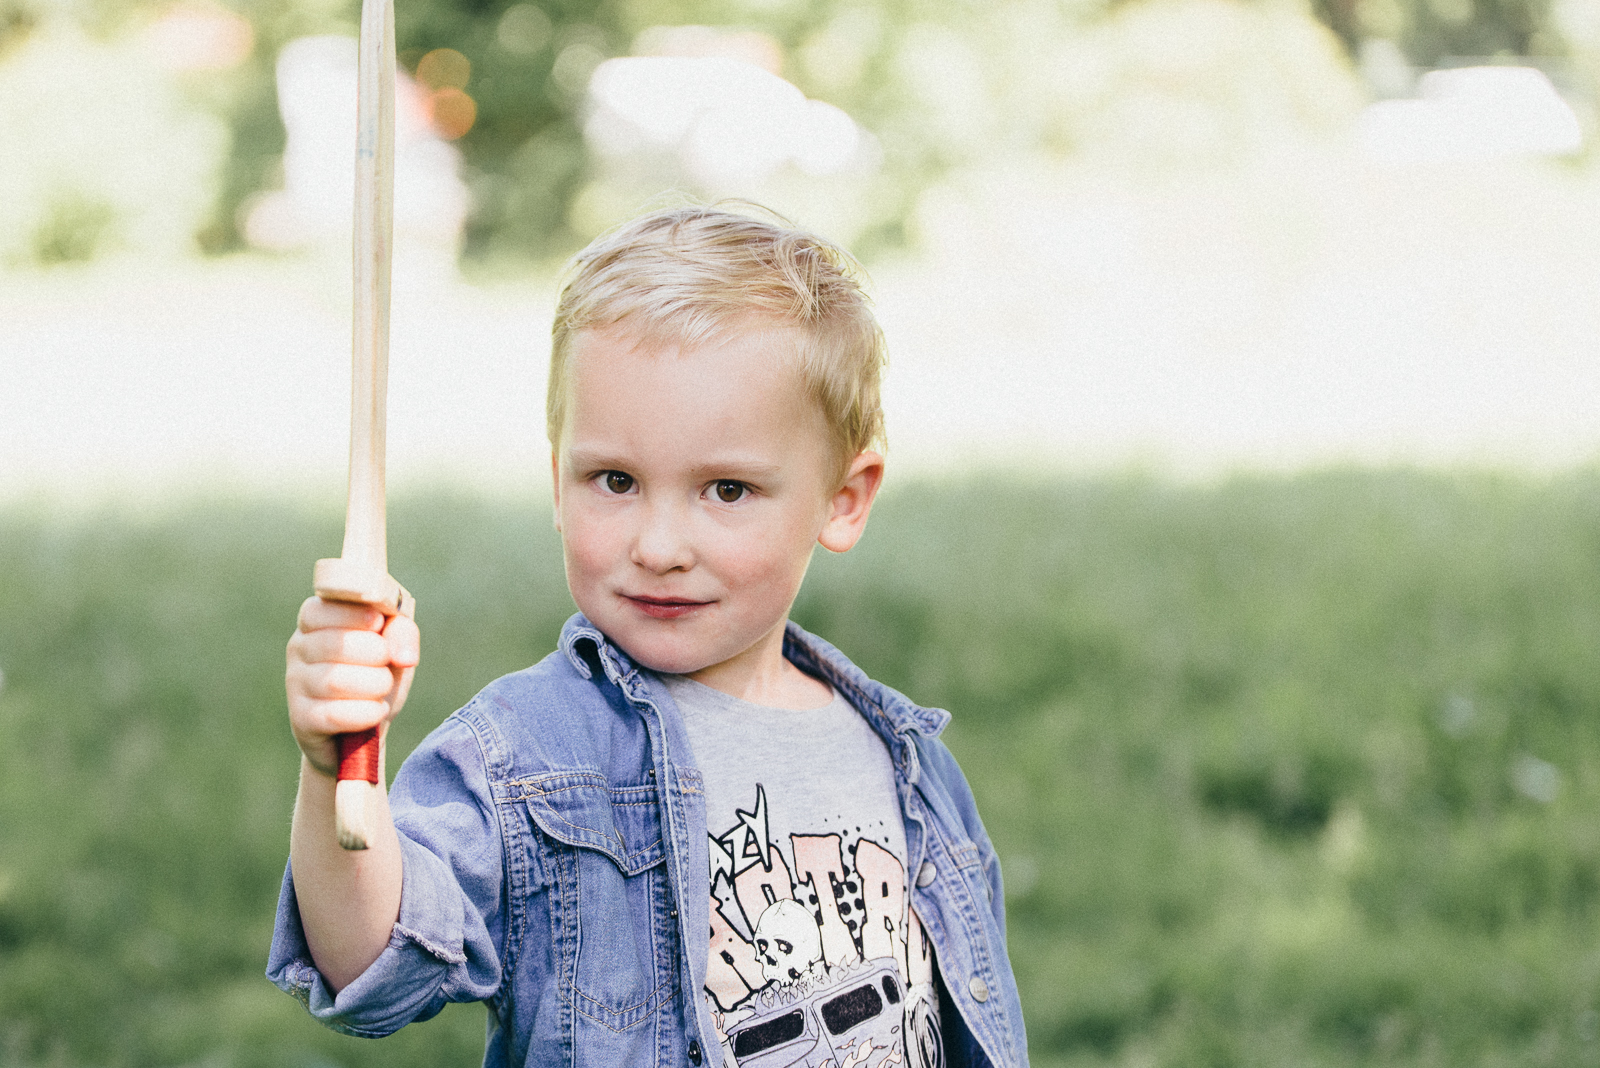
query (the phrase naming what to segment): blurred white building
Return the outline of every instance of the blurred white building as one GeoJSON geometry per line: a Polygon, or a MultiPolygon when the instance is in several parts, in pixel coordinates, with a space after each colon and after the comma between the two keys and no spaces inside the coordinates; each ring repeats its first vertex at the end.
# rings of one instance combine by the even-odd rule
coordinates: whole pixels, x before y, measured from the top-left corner
{"type": "Polygon", "coordinates": [[[1581,149],[1584,135],[1578,118],[1545,73],[1533,67],[1497,65],[1435,70],[1425,73],[1417,84],[1415,98],[1379,100],[1364,109],[1357,121],[1357,135],[1365,152],[1374,159],[1391,163],[1464,162],[1535,156],[1571,155],[1581,149]]]}
{"type": "MultiPolygon", "coordinates": [[[[357,41],[346,36],[318,36],[298,39],[283,47],[276,64],[278,99],[287,137],[282,165],[283,187],[255,198],[245,205],[243,230],[251,244],[269,250],[324,248],[348,252],[351,240],[357,95],[357,41]]],[[[453,266],[471,199],[460,174],[460,151],[441,137],[430,124],[425,93],[402,71],[396,80],[395,185],[395,246],[397,257],[453,266]]]]}
{"type": "Polygon", "coordinates": [[[755,200],[795,216],[837,238],[848,240],[860,223],[866,180],[877,170],[879,150],[875,139],[839,107],[811,98],[777,73],[782,49],[763,34],[700,26],[654,27],[635,41],[635,55],[604,60],[595,67],[587,86],[585,137],[601,162],[601,175],[577,201],[578,229],[599,229],[622,220],[665,189],[682,188],[709,198],[740,197],[755,200]]]}

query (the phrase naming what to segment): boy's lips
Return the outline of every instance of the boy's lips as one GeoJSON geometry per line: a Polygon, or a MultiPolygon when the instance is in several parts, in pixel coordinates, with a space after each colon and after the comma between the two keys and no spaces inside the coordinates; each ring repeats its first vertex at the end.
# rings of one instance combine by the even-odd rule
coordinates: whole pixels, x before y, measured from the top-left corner
{"type": "Polygon", "coordinates": [[[686,598],[664,597],[655,597],[644,595],[624,595],[625,598],[634,604],[649,617],[660,619],[677,619],[689,614],[697,609],[707,606],[713,602],[691,600],[686,598]]]}

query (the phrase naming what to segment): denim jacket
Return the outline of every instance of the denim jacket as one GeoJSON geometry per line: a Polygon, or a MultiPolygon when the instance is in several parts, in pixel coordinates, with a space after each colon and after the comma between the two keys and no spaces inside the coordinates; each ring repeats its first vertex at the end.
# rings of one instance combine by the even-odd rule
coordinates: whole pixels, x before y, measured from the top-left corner
{"type": "MultiPolygon", "coordinates": [[[[710,918],[707,827],[702,784],[678,710],[655,675],[639,669],[580,614],[563,629],[558,653],[493,683],[433,731],[399,769],[390,801],[403,855],[400,913],[385,951],[336,998],[310,961],[290,872],[285,872],[267,975],[330,1027],[351,1035],[378,1037],[437,1014],[448,1001],[485,1000],[489,1010],[485,1064],[606,1068],[720,1065],[723,1057],[704,998],[710,918]]],[[[963,775],[938,736],[950,715],[921,707],[870,679],[833,647],[790,623],[784,655],[846,696],[881,735],[892,759],[905,823],[912,902],[935,952],[946,996],[945,1047],[955,1065],[1026,1068],[1026,1040],[1016,985],[1006,953],[1000,866],[963,775]]]]}

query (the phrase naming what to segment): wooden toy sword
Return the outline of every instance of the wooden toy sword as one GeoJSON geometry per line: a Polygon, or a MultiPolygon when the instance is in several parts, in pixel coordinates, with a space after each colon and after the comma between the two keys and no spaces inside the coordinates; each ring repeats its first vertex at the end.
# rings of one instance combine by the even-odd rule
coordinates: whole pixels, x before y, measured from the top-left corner
{"type": "MultiPolygon", "coordinates": [[[[413,613],[414,600],[388,573],[386,546],[385,477],[386,400],[392,253],[395,53],[393,0],[363,0],[358,61],[358,111],[354,208],[354,313],[350,452],[347,517],[341,558],[318,560],[314,572],[314,591],[325,600],[371,605],[390,616],[413,613]]],[[[340,760],[336,790],[336,833],[343,848],[356,851],[368,847],[368,806],[383,776],[380,736],[376,728],[339,736],[340,760]]]]}

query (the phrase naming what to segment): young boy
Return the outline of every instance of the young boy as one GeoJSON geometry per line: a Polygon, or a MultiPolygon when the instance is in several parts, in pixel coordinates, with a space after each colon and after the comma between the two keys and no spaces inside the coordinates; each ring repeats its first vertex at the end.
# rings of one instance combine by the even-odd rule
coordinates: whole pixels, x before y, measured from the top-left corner
{"type": "Polygon", "coordinates": [[[401,706],[419,655],[416,625],[360,607],[307,600],[288,650],[287,696],[303,769],[268,975],[330,1027],[379,1037],[458,1000],[489,1002],[488,1064],[588,1066],[1026,1066],[1024,1025],[1006,951],[999,865],[960,770],[937,736],[949,718],[870,680],[834,648],[787,621],[815,543],[842,553],[859,539],[883,475],[879,386],[884,342],[845,253],[806,233],[715,209],[652,213],[580,253],[556,313],[547,411],[556,504],[570,590],[580,612],[565,626],[557,653],[491,685],[434,731],[400,768],[370,849],[345,853],[333,838],[334,734],[386,723],[401,706]]]}

